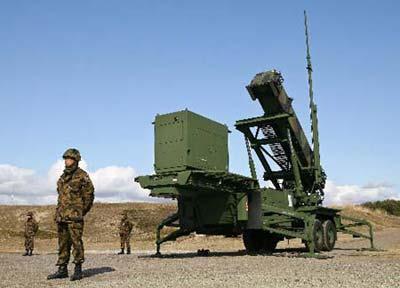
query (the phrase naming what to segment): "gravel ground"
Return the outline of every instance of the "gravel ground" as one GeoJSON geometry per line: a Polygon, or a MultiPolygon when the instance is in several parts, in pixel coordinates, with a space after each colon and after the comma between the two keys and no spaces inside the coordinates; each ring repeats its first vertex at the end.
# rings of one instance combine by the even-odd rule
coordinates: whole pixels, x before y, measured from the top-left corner
{"type": "MultiPolygon", "coordinates": [[[[335,250],[325,254],[329,259],[313,259],[301,257],[299,250],[281,250],[269,256],[253,256],[245,255],[243,251],[237,251],[225,246],[225,251],[212,252],[209,257],[200,257],[192,252],[182,251],[168,252],[162,259],[150,257],[150,252],[141,251],[130,255],[117,256],[111,251],[88,251],[84,268],[84,277],[81,281],[72,283],[68,279],[47,281],[46,276],[55,270],[56,254],[42,254],[31,257],[23,257],[18,253],[0,253],[0,287],[160,287],[297,287],[350,287],[354,288],[367,287],[400,287],[400,229],[388,229],[377,234],[377,246],[388,250],[384,252],[376,252],[358,251],[353,248],[365,246],[366,242],[361,240],[341,241],[335,250]]],[[[74,268],[70,265],[70,271],[74,268]]]]}

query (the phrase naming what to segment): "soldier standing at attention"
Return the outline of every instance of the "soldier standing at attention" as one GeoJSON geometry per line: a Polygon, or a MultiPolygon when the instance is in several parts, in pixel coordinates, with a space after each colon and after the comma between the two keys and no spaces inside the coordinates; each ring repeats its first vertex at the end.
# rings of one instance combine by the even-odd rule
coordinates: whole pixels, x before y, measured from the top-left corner
{"type": "Polygon", "coordinates": [[[94,187],[87,173],[78,166],[81,156],[77,149],[71,148],[66,151],[63,155],[65,162],[65,167],[64,172],[59,179],[57,183],[58,201],[55,217],[58,233],[58,246],[59,246],[57,266],[58,266],[58,271],[48,276],[47,279],[51,279],[64,278],[68,277],[68,271],[67,266],[69,262],[71,245],[73,249],[72,253],[74,257],[73,263],[75,264],[74,274],[70,278],[71,281],[80,280],[82,277],[82,264],[84,261],[84,249],[82,239],[84,224],[84,217],[92,207],[94,198],[94,187]]]}
{"type": "Polygon", "coordinates": [[[34,247],[34,236],[35,236],[37,232],[39,227],[37,222],[34,218],[33,216],[33,212],[28,212],[27,215],[27,219],[25,223],[25,230],[24,234],[25,238],[25,250],[26,252],[22,255],[25,256],[32,256],[33,251],[34,247]]]}
{"type": "Polygon", "coordinates": [[[133,226],[133,225],[129,220],[127,211],[124,211],[121,213],[122,217],[119,226],[119,231],[121,243],[121,251],[117,254],[121,255],[124,254],[124,249],[126,245],[126,248],[127,254],[131,254],[130,239],[131,234],[133,226]]]}

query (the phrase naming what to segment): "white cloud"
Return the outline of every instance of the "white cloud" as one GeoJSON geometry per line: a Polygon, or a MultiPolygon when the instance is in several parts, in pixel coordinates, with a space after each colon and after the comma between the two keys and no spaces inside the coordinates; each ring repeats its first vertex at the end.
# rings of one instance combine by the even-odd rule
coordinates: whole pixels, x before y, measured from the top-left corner
{"type": "MultiPolygon", "coordinates": [[[[46,175],[38,175],[34,170],[22,168],[6,164],[0,164],[0,204],[55,204],[57,198],[56,183],[64,168],[63,160],[59,160],[50,167],[46,175]]],[[[134,178],[138,175],[132,167],[109,166],[93,171],[87,170],[88,164],[84,160],[80,162],[80,167],[88,171],[95,187],[95,201],[100,202],[115,202],[138,201],[156,201],[156,199],[148,196],[149,191],[141,188],[139,184],[134,182],[134,178]]]]}
{"type": "Polygon", "coordinates": [[[96,196],[98,201],[107,202],[134,201],[132,200],[145,201],[149,201],[155,198],[148,198],[149,191],[141,188],[139,184],[133,181],[137,174],[134,169],[130,167],[108,166],[108,167],[98,169],[90,174],[92,180],[96,188],[96,196]]]}
{"type": "MultiPolygon", "coordinates": [[[[6,164],[0,164],[0,204],[55,204],[57,198],[56,183],[64,168],[63,160],[59,160],[50,167],[46,175],[39,175],[33,170],[14,166],[6,164]]],[[[135,183],[133,179],[138,175],[133,167],[110,166],[98,169],[94,171],[90,171],[86,162],[84,160],[80,162],[80,167],[88,171],[96,189],[95,193],[96,201],[101,202],[152,201],[150,202],[161,201],[156,198],[148,197],[149,191],[142,189],[138,183],[135,183]]],[[[364,186],[354,185],[337,185],[331,181],[327,181],[325,192],[325,205],[337,205],[354,204],[391,198],[394,199],[400,199],[400,194],[390,185],[386,183],[370,183],[364,186]]]]}
{"type": "Polygon", "coordinates": [[[370,201],[374,201],[386,199],[395,199],[400,200],[400,193],[397,192],[392,185],[385,183],[370,183],[366,185],[362,186],[354,185],[337,185],[331,181],[327,181],[325,191],[325,198],[324,205],[339,205],[354,204],[358,204],[370,201]]]}

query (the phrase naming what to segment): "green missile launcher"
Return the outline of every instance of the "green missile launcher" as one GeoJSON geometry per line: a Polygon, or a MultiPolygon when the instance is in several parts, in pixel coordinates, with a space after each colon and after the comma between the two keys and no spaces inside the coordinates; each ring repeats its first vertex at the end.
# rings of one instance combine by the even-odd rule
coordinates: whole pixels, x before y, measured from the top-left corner
{"type": "Polygon", "coordinates": [[[257,74],[246,88],[253,101],[258,101],[263,111],[261,116],[236,121],[235,128],[244,135],[249,161],[251,178],[229,172],[228,139],[228,127],[187,110],[157,116],[154,123],[155,139],[155,175],[139,176],[135,179],[143,188],[150,189],[150,196],[176,199],[178,203],[178,211],[162,221],[157,228],[156,237],[157,254],[160,255],[160,244],[194,232],[199,234],[232,236],[242,234],[244,246],[249,253],[272,253],[278,242],[284,239],[300,238],[311,254],[321,251],[329,251],[334,248],[338,232],[350,234],[356,237],[363,237],[370,240],[371,249],[374,249],[372,226],[368,221],[341,216],[339,210],[322,206],[326,177],[320,161],[317,109],[314,99],[312,85],[312,69],[308,38],[307,18],[305,13],[305,21],[312,142],[311,147],[292,106],[292,99],[287,94],[283,86],[283,77],[276,69],[257,74]],[[256,174],[255,163],[252,156],[254,151],[264,170],[263,179],[270,183],[273,187],[260,187],[256,174]],[[161,239],[160,231],[166,226],[177,227],[175,231],[161,239]],[[369,234],[363,234],[350,229],[358,226],[368,226],[369,234]]]}

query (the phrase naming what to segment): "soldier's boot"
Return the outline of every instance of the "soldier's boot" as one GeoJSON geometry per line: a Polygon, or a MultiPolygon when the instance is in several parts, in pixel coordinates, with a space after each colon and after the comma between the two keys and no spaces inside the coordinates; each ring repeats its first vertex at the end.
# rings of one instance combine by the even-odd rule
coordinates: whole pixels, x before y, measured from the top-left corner
{"type": "Polygon", "coordinates": [[[120,255],[124,254],[124,248],[121,248],[121,251],[118,253],[116,254],[120,255]]]}
{"type": "Polygon", "coordinates": [[[25,250],[27,251],[21,256],[28,256],[29,254],[29,250],[25,250]]]}
{"type": "Polygon", "coordinates": [[[63,265],[59,266],[57,271],[55,273],[48,275],[47,279],[49,280],[56,279],[67,278],[68,276],[68,272],[67,265],[63,265]]]}
{"type": "Polygon", "coordinates": [[[131,254],[131,250],[129,246],[127,249],[127,254],[131,254]]]}
{"type": "Polygon", "coordinates": [[[32,256],[33,252],[33,250],[29,250],[28,256],[32,256]]]}
{"type": "Polygon", "coordinates": [[[74,274],[71,276],[70,281],[72,281],[81,280],[82,278],[82,267],[80,263],[75,265],[74,274]]]}

